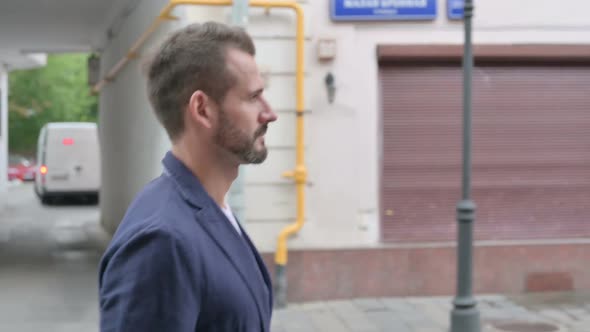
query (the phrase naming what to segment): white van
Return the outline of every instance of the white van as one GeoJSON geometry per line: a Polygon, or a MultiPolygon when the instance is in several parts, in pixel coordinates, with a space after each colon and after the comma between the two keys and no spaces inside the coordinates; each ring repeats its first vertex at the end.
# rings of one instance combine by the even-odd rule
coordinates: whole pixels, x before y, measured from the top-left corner
{"type": "Polygon", "coordinates": [[[100,155],[97,127],[96,123],[76,122],[67,122],[59,123],[47,123],[41,130],[38,141],[37,154],[37,167],[35,179],[35,192],[43,204],[48,204],[61,197],[78,196],[88,200],[93,203],[97,203],[101,180],[100,155]]]}

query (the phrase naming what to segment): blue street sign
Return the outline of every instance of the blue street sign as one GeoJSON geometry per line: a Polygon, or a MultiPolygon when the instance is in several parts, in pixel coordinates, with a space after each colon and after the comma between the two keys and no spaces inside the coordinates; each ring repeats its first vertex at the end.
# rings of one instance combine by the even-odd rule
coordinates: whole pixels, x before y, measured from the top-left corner
{"type": "Polygon", "coordinates": [[[401,20],[432,20],[436,18],[437,10],[436,0],[331,0],[331,18],[335,21],[368,21],[401,20]]]}
{"type": "Polygon", "coordinates": [[[459,20],[463,19],[464,13],[464,0],[447,0],[447,15],[449,19],[454,20],[459,20]]]}

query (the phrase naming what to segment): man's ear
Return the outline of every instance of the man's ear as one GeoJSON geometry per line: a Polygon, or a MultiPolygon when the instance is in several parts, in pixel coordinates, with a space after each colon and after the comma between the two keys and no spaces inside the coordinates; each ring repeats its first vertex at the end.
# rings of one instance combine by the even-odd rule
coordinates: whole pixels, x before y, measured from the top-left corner
{"type": "Polygon", "coordinates": [[[197,124],[206,128],[210,128],[213,126],[213,122],[214,110],[215,104],[212,99],[207,96],[203,91],[197,89],[191,96],[188,106],[189,118],[197,124]]]}

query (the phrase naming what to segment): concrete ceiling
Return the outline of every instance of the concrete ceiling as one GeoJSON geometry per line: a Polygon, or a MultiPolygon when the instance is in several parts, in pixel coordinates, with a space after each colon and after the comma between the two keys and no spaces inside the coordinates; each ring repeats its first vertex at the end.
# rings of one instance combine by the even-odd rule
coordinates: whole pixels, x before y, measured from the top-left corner
{"type": "Polygon", "coordinates": [[[0,0],[0,61],[10,69],[33,67],[44,64],[44,57],[39,55],[30,56],[29,54],[48,53],[81,52],[89,52],[99,48],[107,39],[108,31],[115,29],[124,21],[126,14],[133,10],[143,0],[0,0]]]}

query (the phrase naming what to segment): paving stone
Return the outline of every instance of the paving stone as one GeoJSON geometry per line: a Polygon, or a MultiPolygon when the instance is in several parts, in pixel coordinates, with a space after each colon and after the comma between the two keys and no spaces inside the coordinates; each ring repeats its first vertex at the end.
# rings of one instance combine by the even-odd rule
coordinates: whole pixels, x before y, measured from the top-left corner
{"type": "Polygon", "coordinates": [[[361,298],[357,299],[354,299],[353,302],[356,306],[358,306],[361,310],[366,312],[371,311],[383,311],[388,310],[387,306],[385,305],[381,299],[373,298],[361,298]]]}
{"type": "Polygon", "coordinates": [[[277,324],[273,325],[271,324],[270,332],[286,332],[286,331],[283,326],[277,324]]]}
{"type": "Polygon", "coordinates": [[[564,324],[568,325],[572,323],[572,318],[564,312],[559,310],[553,309],[545,309],[539,311],[540,315],[549,319],[556,323],[560,324],[564,324]]]}
{"type": "Polygon", "coordinates": [[[385,305],[390,310],[403,314],[407,313],[411,313],[415,312],[415,306],[408,302],[407,298],[386,298],[382,299],[382,301],[385,305]]]}
{"type": "Polygon", "coordinates": [[[443,330],[438,327],[437,328],[425,327],[417,328],[410,331],[415,332],[449,332],[449,329],[445,329],[443,330]]]}
{"type": "Polygon", "coordinates": [[[327,305],[332,311],[344,324],[347,328],[353,331],[358,332],[375,332],[380,331],[378,327],[370,321],[363,311],[360,310],[358,306],[354,305],[352,301],[336,301],[327,303],[327,305]]]}
{"type": "Polygon", "coordinates": [[[574,318],[574,320],[581,320],[588,315],[588,313],[584,308],[580,307],[564,307],[561,309],[574,318]]]}
{"type": "Polygon", "coordinates": [[[446,311],[435,303],[426,299],[413,299],[408,301],[414,305],[416,318],[420,317],[423,321],[431,322],[440,327],[445,327],[449,326],[450,322],[450,312],[446,311]]]}
{"type": "Polygon", "coordinates": [[[385,311],[373,311],[365,313],[370,321],[378,327],[380,331],[385,331],[408,332],[412,332],[409,326],[405,322],[401,320],[395,315],[391,312],[385,311]]]}
{"type": "Polygon", "coordinates": [[[354,332],[348,328],[340,318],[333,312],[329,310],[324,311],[314,311],[307,313],[310,315],[312,323],[316,331],[321,332],[331,332],[335,331],[350,332],[354,332]]]}
{"type": "Polygon", "coordinates": [[[502,295],[490,294],[485,294],[481,295],[475,295],[477,301],[486,301],[495,302],[506,301],[507,299],[506,297],[502,295]]]}
{"type": "Polygon", "coordinates": [[[453,300],[453,298],[449,297],[439,297],[434,300],[434,301],[444,309],[445,309],[450,312],[454,306],[452,302],[453,300]]]}
{"type": "Polygon", "coordinates": [[[287,310],[277,311],[275,314],[285,332],[315,332],[310,316],[306,312],[299,309],[291,309],[287,310]]]}
{"type": "Polygon", "coordinates": [[[431,321],[415,321],[413,322],[406,322],[407,325],[412,332],[421,331],[434,331],[439,332],[446,331],[449,329],[438,325],[431,321]]]}
{"type": "Polygon", "coordinates": [[[299,309],[307,311],[313,310],[316,311],[320,311],[329,310],[325,302],[319,301],[315,302],[311,302],[303,303],[298,306],[299,309]]]}
{"type": "Polygon", "coordinates": [[[577,322],[570,327],[570,332],[586,332],[590,331],[590,317],[587,317],[582,320],[578,322],[577,322]]]}

